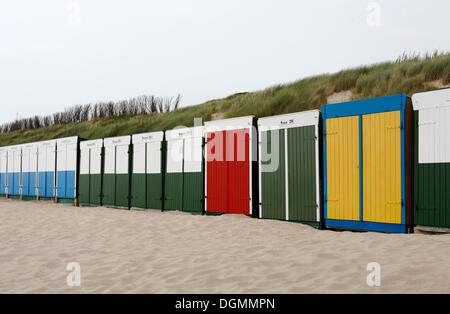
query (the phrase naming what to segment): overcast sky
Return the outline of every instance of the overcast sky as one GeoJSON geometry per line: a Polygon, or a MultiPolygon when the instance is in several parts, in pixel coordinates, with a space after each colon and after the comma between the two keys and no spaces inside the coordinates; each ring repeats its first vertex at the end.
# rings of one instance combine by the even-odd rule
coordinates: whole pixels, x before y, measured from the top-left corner
{"type": "Polygon", "coordinates": [[[223,97],[238,92],[251,91],[321,73],[337,71],[344,68],[394,59],[404,51],[430,52],[437,49],[449,51],[450,0],[388,0],[378,1],[352,0],[153,0],[149,1],[129,0],[5,0],[0,3],[0,123],[36,114],[51,114],[73,105],[108,100],[119,100],[143,94],[153,94],[159,96],[174,96],[179,93],[183,96],[182,106],[194,105],[213,98],[223,97]]]}

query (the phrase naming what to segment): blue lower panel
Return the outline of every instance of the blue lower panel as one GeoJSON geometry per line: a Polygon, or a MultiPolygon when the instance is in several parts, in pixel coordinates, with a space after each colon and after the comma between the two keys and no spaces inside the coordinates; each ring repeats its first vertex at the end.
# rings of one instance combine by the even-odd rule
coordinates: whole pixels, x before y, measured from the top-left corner
{"type": "Polygon", "coordinates": [[[6,193],[6,174],[4,173],[0,173],[0,195],[5,195],[6,193]]]}
{"type": "Polygon", "coordinates": [[[325,223],[326,227],[349,229],[360,230],[365,230],[385,232],[396,233],[406,233],[407,229],[405,225],[399,224],[391,224],[383,223],[354,221],[325,219],[325,223]]]}
{"type": "Polygon", "coordinates": [[[38,189],[39,197],[54,198],[54,173],[52,172],[40,172],[38,175],[38,189]]]}
{"type": "Polygon", "coordinates": [[[34,172],[24,172],[22,175],[22,195],[24,196],[28,196],[35,197],[36,195],[36,173],[34,172]]]}
{"type": "Polygon", "coordinates": [[[58,171],[57,174],[57,188],[58,198],[75,199],[75,186],[76,182],[75,177],[75,171],[58,171]]]}
{"type": "Polygon", "coordinates": [[[14,195],[19,196],[20,194],[20,173],[8,173],[8,195],[14,195]]]}

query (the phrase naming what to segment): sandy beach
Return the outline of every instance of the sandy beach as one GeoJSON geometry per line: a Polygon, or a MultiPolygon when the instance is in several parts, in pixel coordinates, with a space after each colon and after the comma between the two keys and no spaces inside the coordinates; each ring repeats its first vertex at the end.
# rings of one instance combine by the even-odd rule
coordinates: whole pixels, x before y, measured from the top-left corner
{"type": "Polygon", "coordinates": [[[179,212],[133,211],[105,208],[78,208],[68,205],[59,205],[49,202],[25,202],[0,199],[0,293],[450,293],[450,235],[395,235],[391,234],[319,231],[305,225],[278,221],[252,219],[244,216],[196,216],[179,212]],[[66,282],[67,275],[66,264],[77,261],[81,267],[81,287],[69,287],[66,282]],[[381,264],[381,287],[369,287],[366,282],[367,266],[371,261],[381,264]]]}

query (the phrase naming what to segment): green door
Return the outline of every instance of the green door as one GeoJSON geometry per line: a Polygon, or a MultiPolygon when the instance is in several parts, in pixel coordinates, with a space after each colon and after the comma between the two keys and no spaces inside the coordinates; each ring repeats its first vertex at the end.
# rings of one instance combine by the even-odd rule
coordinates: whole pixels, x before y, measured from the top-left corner
{"type": "Polygon", "coordinates": [[[90,175],[88,174],[81,174],[80,172],[79,183],[79,203],[82,205],[89,205],[90,203],[90,175]]]}
{"type": "Polygon", "coordinates": [[[317,186],[316,178],[317,174],[316,151],[316,143],[315,126],[303,126],[305,127],[291,128],[287,129],[288,153],[288,179],[289,211],[289,221],[318,222],[317,211],[319,204],[317,198],[317,186]]]}
{"type": "Polygon", "coordinates": [[[143,209],[147,208],[147,187],[146,172],[147,147],[147,143],[135,143],[133,136],[133,171],[131,189],[131,206],[135,208],[139,208],[143,209]]]}
{"type": "Polygon", "coordinates": [[[183,161],[184,139],[177,139],[175,140],[171,140],[167,142],[167,161],[166,165],[165,188],[165,210],[183,210],[183,161]]]}
{"type": "Polygon", "coordinates": [[[419,226],[423,226],[439,228],[450,228],[450,163],[445,160],[437,160],[443,156],[437,154],[437,151],[445,151],[448,141],[444,131],[448,126],[442,117],[446,117],[446,114],[442,112],[443,108],[435,108],[422,111],[414,111],[415,126],[414,139],[415,137],[414,151],[415,166],[414,173],[414,223],[419,226]],[[423,139],[419,142],[419,132],[422,132],[423,139]],[[423,114],[423,122],[419,121],[419,114],[423,114]],[[421,153],[424,160],[421,161],[419,157],[421,153]]]}
{"type": "Polygon", "coordinates": [[[186,212],[197,213],[201,213],[203,210],[204,197],[203,199],[204,188],[203,161],[203,137],[188,137],[184,139],[183,168],[183,199],[182,210],[186,212]]]}
{"type": "Polygon", "coordinates": [[[80,158],[79,194],[79,203],[82,205],[90,205],[99,206],[101,205],[102,183],[103,153],[102,155],[103,140],[95,140],[93,141],[85,141],[80,144],[81,153],[80,158]]]}
{"type": "Polygon", "coordinates": [[[135,208],[148,209],[162,209],[163,188],[162,174],[161,176],[162,167],[161,160],[162,162],[164,132],[153,132],[151,133],[146,133],[133,135],[133,152],[131,196],[131,206],[135,208]]]}
{"type": "Polygon", "coordinates": [[[103,179],[103,205],[112,207],[129,208],[130,204],[130,159],[130,147],[131,137],[127,136],[127,137],[105,139],[105,163],[104,167],[105,169],[103,179]]]}
{"type": "Polygon", "coordinates": [[[286,183],[285,176],[285,130],[274,130],[261,132],[261,170],[261,218],[286,220],[286,191],[285,187],[286,183]]]}

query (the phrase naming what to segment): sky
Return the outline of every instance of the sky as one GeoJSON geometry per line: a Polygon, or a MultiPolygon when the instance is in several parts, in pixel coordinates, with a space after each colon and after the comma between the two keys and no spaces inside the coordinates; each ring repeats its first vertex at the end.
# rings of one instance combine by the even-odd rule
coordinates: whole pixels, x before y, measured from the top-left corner
{"type": "Polygon", "coordinates": [[[404,52],[450,51],[449,28],[450,0],[390,0],[375,1],[355,0],[156,0],[21,0],[17,1],[5,0],[0,3],[0,123],[37,114],[45,115],[60,111],[70,106],[110,100],[116,101],[144,94],[162,96],[182,95],[182,106],[188,106],[240,92],[248,92],[322,73],[331,73],[346,68],[394,59],[404,52]]]}

